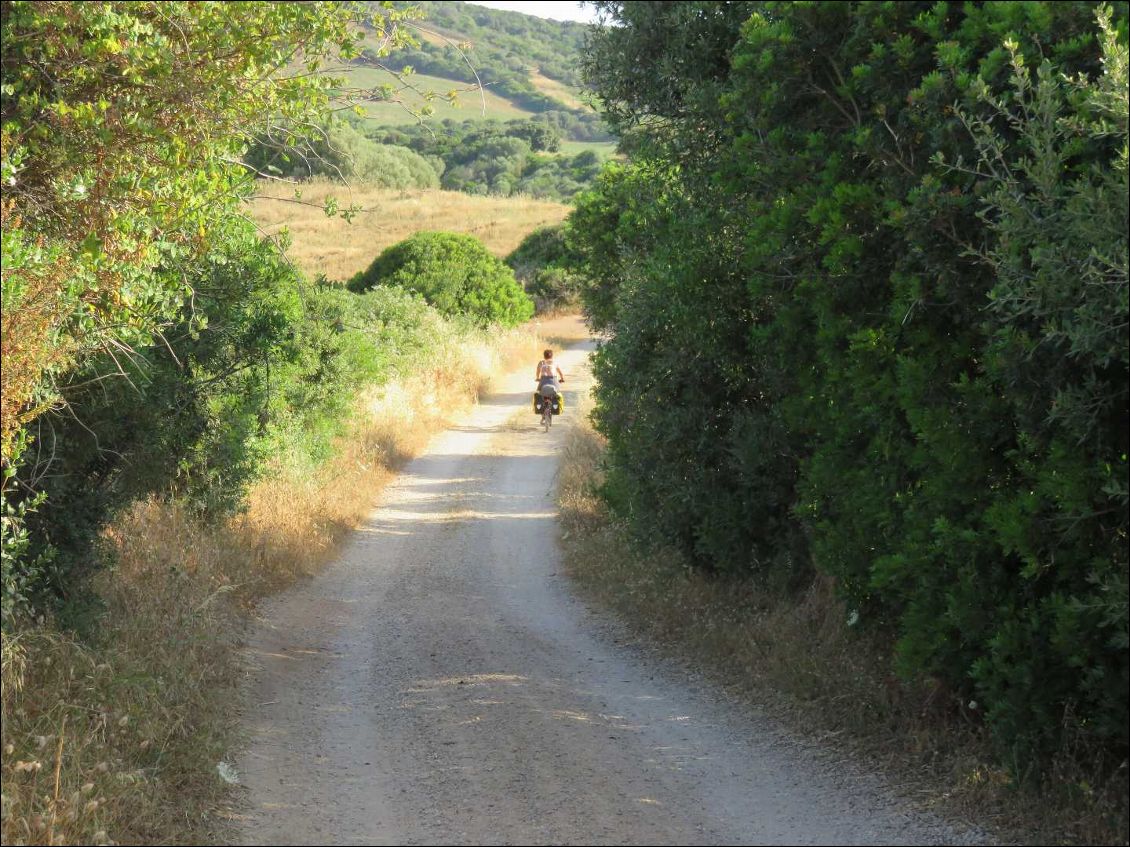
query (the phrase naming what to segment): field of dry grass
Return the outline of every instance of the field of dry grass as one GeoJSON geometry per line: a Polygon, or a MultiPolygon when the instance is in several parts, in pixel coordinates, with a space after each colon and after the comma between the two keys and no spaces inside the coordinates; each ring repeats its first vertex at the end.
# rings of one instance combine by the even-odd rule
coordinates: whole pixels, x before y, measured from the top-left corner
{"type": "Polygon", "coordinates": [[[99,574],[92,587],[103,612],[94,632],[82,640],[51,627],[34,626],[4,638],[2,649],[3,784],[0,841],[5,844],[194,844],[224,842],[226,821],[222,806],[231,791],[222,774],[232,758],[239,691],[239,636],[248,612],[260,597],[316,572],[334,556],[339,543],[364,518],[384,483],[447,421],[436,412],[435,395],[460,396],[468,406],[495,376],[537,360],[545,343],[535,324],[474,339],[452,338],[437,346],[413,373],[359,396],[353,426],[340,442],[334,460],[315,471],[289,466],[284,456],[251,492],[247,512],[221,526],[204,525],[176,505],[157,500],[136,503],[104,531],[103,542],[116,567],[99,574]],[[462,374],[460,384],[452,385],[451,373],[462,374]]]}
{"type": "MultiPolygon", "coordinates": [[[[940,811],[978,821],[1011,843],[1062,844],[1127,843],[1126,768],[1104,785],[1073,765],[1072,751],[1065,751],[1043,791],[1020,787],[993,759],[983,726],[958,719],[947,706],[946,693],[928,684],[909,686],[892,677],[889,660],[890,645],[845,627],[847,612],[829,579],[821,577],[797,597],[766,589],[748,580],[712,578],[691,569],[671,550],[638,551],[607,511],[597,492],[603,478],[604,439],[587,424],[573,426],[563,457],[558,493],[567,571],[585,595],[620,614],[628,624],[660,649],[796,728],[890,773],[903,792],[940,811]]],[[[578,408],[579,418],[587,420],[586,410],[578,408]]]]}
{"type": "Polygon", "coordinates": [[[251,207],[251,214],[264,232],[274,235],[286,227],[294,241],[287,254],[305,272],[313,277],[323,274],[330,280],[344,280],[368,266],[383,249],[421,230],[439,230],[473,234],[493,253],[501,258],[513,250],[528,233],[539,227],[561,222],[570,208],[558,202],[525,198],[484,197],[439,190],[387,190],[320,182],[304,183],[301,187],[301,203],[287,202],[294,198],[294,185],[265,181],[251,207]],[[326,197],[334,195],[342,206],[357,205],[363,208],[350,223],[338,217],[328,218],[321,207],[326,197]]]}
{"type": "Polygon", "coordinates": [[[579,109],[591,111],[591,107],[578,97],[575,91],[563,83],[545,76],[536,68],[532,68],[530,72],[530,80],[535,89],[572,109],[579,109]]]}

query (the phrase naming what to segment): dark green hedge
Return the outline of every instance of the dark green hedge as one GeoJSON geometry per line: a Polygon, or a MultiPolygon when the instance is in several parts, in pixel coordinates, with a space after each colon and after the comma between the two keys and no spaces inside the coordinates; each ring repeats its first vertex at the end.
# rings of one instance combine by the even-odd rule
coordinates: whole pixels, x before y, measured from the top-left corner
{"type": "Polygon", "coordinates": [[[621,24],[594,37],[586,72],[636,158],[632,167],[609,169],[571,217],[568,236],[582,255],[590,314],[613,334],[598,356],[597,426],[609,437],[608,500],[646,537],[662,537],[704,568],[753,574],[779,584],[803,584],[815,570],[833,574],[852,611],[849,625],[880,628],[898,637],[894,664],[906,676],[936,678],[968,714],[985,716],[1008,763],[1022,769],[1081,739],[1123,762],[1127,752],[1127,500],[1128,366],[1125,3],[1119,3],[1105,53],[1094,3],[612,3],[621,24]]]}
{"type": "Polygon", "coordinates": [[[530,233],[506,259],[506,264],[513,269],[515,276],[537,305],[539,312],[565,307],[578,308],[583,279],[572,267],[578,259],[567,246],[563,223],[539,228],[530,233]]]}

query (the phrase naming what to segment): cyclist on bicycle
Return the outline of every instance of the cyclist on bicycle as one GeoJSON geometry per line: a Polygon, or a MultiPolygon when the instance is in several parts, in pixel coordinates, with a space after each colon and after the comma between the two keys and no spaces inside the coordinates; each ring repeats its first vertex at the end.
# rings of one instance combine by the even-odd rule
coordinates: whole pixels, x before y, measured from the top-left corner
{"type": "Polygon", "coordinates": [[[545,396],[546,392],[542,390],[548,385],[553,387],[554,393],[559,379],[563,384],[564,378],[562,371],[555,364],[553,360],[553,351],[546,348],[543,352],[543,360],[539,361],[536,368],[535,378],[538,382],[539,392],[545,396]]]}

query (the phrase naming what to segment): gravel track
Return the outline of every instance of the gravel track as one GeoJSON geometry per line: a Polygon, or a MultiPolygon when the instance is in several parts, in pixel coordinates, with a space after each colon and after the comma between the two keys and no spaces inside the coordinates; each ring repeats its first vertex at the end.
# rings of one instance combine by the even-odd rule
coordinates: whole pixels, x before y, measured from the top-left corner
{"type": "Polygon", "coordinates": [[[587,344],[560,354],[570,403],[548,435],[529,408],[531,373],[517,373],[404,469],[331,569],[265,604],[250,643],[245,723],[249,744],[238,765],[247,800],[237,839],[246,844],[981,844],[984,834],[954,828],[900,798],[881,779],[820,749],[639,646],[633,646],[620,626],[578,600],[561,571],[554,504],[558,458],[579,390],[588,390],[587,344]]]}

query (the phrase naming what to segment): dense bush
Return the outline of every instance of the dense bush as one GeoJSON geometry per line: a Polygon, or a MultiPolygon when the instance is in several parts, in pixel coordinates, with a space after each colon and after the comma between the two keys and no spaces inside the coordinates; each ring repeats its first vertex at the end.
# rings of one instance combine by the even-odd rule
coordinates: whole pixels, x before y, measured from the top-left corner
{"type": "MultiPolygon", "coordinates": [[[[275,121],[303,129],[322,120],[338,81],[320,72],[331,56],[352,52],[359,36],[356,7],[312,5],[141,3],[75,4],[46,2],[4,6],[2,179],[5,189],[3,248],[3,396],[0,405],[0,451],[6,459],[18,426],[52,404],[51,378],[91,351],[146,343],[189,297],[181,275],[220,237],[226,217],[237,214],[253,183],[236,159],[246,144],[275,121]],[[288,61],[287,45],[302,52],[309,74],[280,74],[288,61]],[[210,50],[215,61],[199,61],[210,50]]],[[[402,43],[404,32],[396,23],[405,13],[384,8],[370,10],[387,26],[389,50],[402,43]]]]}
{"type": "Polygon", "coordinates": [[[263,140],[252,145],[244,160],[258,171],[272,175],[301,179],[318,176],[344,182],[359,182],[393,189],[438,188],[441,169],[414,151],[403,146],[376,143],[359,132],[354,123],[343,122],[321,132],[314,139],[298,149],[280,150],[263,140]]]}
{"type": "MultiPolygon", "coordinates": [[[[121,396],[125,379],[111,387],[110,371],[177,382],[176,368],[149,368],[170,331],[192,338],[202,329],[208,291],[195,292],[192,285],[220,265],[249,274],[249,284],[259,284],[262,260],[240,221],[255,182],[238,158],[254,138],[269,136],[279,123],[299,129],[276,141],[286,145],[325,120],[342,80],[321,72],[338,57],[354,55],[361,37],[360,18],[385,29],[387,50],[405,43],[404,10],[325,4],[197,4],[178,2],[4,4],[1,20],[4,45],[0,177],[4,187],[0,257],[3,368],[0,374],[0,459],[2,466],[4,628],[43,568],[22,555],[38,542],[27,534],[28,523],[47,520],[50,503],[31,513],[41,484],[56,485],[46,433],[34,444],[28,429],[47,430],[46,412],[100,391],[121,396]],[[300,51],[307,74],[286,73],[290,58],[300,51]]],[[[91,497],[97,497],[119,474],[96,464],[115,461],[104,451],[92,464],[91,497]]],[[[155,453],[164,468],[191,445],[178,443],[155,453]]],[[[108,414],[106,424],[123,436],[119,422],[108,414]]],[[[229,300],[235,322],[244,306],[229,300]]],[[[291,298],[284,294],[275,308],[285,310],[291,298]]],[[[86,411],[70,404],[80,423],[86,411]]]]}
{"type": "Polygon", "coordinates": [[[244,507],[248,488],[284,456],[289,466],[316,467],[328,461],[351,415],[358,390],[365,386],[381,384],[405,368],[440,339],[458,331],[418,296],[394,286],[356,295],[337,286],[308,284],[278,253],[275,244],[259,240],[251,223],[244,223],[241,235],[231,234],[224,250],[213,252],[190,280],[196,295],[193,309],[165,331],[162,340],[119,363],[108,356],[95,357],[70,374],[64,386],[69,408],[41,416],[31,432],[35,442],[25,470],[47,501],[25,516],[13,552],[25,560],[19,569],[5,568],[4,580],[20,579],[19,594],[47,607],[82,583],[76,577],[100,564],[97,536],[117,510],[149,495],[173,498],[193,514],[209,520],[226,517],[244,507]]]}
{"type": "Polygon", "coordinates": [[[30,430],[35,444],[26,470],[48,501],[25,521],[31,535],[30,559],[51,549],[56,555],[50,581],[36,587],[64,597],[78,572],[95,562],[96,535],[116,509],[151,494],[176,497],[198,514],[217,518],[241,507],[248,486],[263,472],[267,459],[282,449],[296,449],[281,433],[296,428],[322,434],[317,450],[328,451],[331,431],[350,403],[357,384],[379,378],[379,353],[357,356],[339,327],[347,323],[347,306],[334,291],[309,287],[278,254],[274,244],[259,241],[252,224],[246,222],[189,277],[195,300],[157,342],[126,357],[94,356],[70,373],[62,385],[68,408],[41,416],[30,430]]]}
{"type": "Polygon", "coordinates": [[[407,145],[430,160],[438,159],[443,162],[441,186],[446,189],[469,193],[507,196],[521,194],[550,199],[567,200],[591,185],[600,169],[601,157],[593,151],[582,151],[571,156],[556,153],[562,140],[557,129],[545,122],[519,120],[506,122],[488,121],[446,122],[434,131],[430,128],[400,128],[372,131],[371,136],[379,142],[407,145]]]}
{"type": "Polygon", "coordinates": [[[562,139],[605,142],[616,140],[598,114],[587,112],[558,110],[539,114],[526,118],[505,121],[477,118],[458,121],[448,117],[432,126],[415,124],[367,129],[367,135],[378,142],[407,146],[420,152],[446,149],[459,146],[463,138],[480,132],[524,138],[529,142],[532,150],[554,152],[558,150],[562,139]]]}
{"type": "Polygon", "coordinates": [[[583,279],[576,269],[579,258],[569,247],[566,241],[563,224],[539,228],[526,237],[506,259],[506,264],[513,269],[516,278],[523,287],[534,299],[539,312],[570,305],[578,305],[583,279]]]}
{"type": "Polygon", "coordinates": [[[299,337],[305,314],[293,272],[264,244],[258,244],[249,223],[241,243],[231,237],[226,249],[213,252],[190,279],[197,297],[160,341],[123,360],[107,355],[93,357],[69,374],[63,388],[68,400],[68,410],[44,415],[34,425],[35,452],[28,475],[43,479],[40,489],[50,495],[47,504],[28,522],[38,545],[55,547],[60,553],[54,587],[62,594],[72,571],[89,563],[96,534],[114,508],[155,491],[182,493],[206,511],[222,511],[241,501],[245,486],[259,464],[255,441],[270,419],[271,394],[287,383],[285,369],[303,355],[310,339],[299,337]]]}
{"type": "Polygon", "coordinates": [[[1095,4],[752,3],[604,4],[620,24],[597,33],[585,69],[616,127],[632,137],[633,166],[608,170],[570,219],[567,235],[582,254],[590,313],[614,335],[599,353],[597,422],[609,439],[611,466],[605,495],[642,535],[676,544],[698,565],[789,584],[815,569],[834,575],[858,625],[882,629],[897,638],[896,666],[904,675],[933,678],[967,714],[984,714],[1007,763],[1021,771],[1057,751],[1066,737],[1106,750],[1116,766],[1127,755],[1127,362],[1126,3],[1100,46],[1095,4]]]}
{"type": "Polygon", "coordinates": [[[451,316],[466,316],[479,323],[496,323],[512,327],[533,315],[533,305],[516,281],[513,272],[472,236],[441,232],[420,232],[382,252],[366,270],[349,282],[349,289],[358,293],[379,286],[396,286],[419,294],[443,314],[451,316]]]}
{"type": "Polygon", "coordinates": [[[579,196],[565,224],[566,239],[570,247],[570,261],[588,280],[585,292],[586,313],[596,330],[610,329],[616,322],[617,303],[621,287],[639,261],[668,244],[682,248],[667,230],[678,221],[671,210],[678,197],[674,182],[674,168],[642,159],[627,167],[614,162],[605,167],[596,182],[595,190],[579,196]]]}

